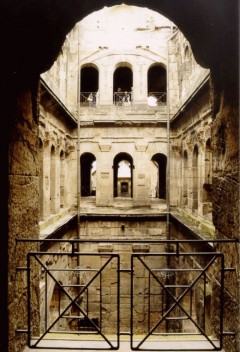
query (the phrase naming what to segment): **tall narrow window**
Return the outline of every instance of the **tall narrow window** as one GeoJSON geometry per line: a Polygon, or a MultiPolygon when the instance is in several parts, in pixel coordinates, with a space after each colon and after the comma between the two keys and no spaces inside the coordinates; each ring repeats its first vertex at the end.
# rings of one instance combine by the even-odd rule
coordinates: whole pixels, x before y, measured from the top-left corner
{"type": "Polygon", "coordinates": [[[81,170],[81,195],[82,197],[95,196],[96,194],[96,159],[94,155],[90,153],[83,153],[80,160],[81,170]]]}
{"type": "Polygon", "coordinates": [[[99,73],[97,67],[96,68],[94,64],[89,64],[85,66],[84,65],[81,69],[80,76],[80,90],[81,88],[80,95],[80,104],[83,105],[95,105],[98,93],[99,87],[99,73]],[[91,101],[90,99],[91,96],[91,101]]]}
{"type": "Polygon", "coordinates": [[[199,154],[197,145],[195,145],[193,153],[193,166],[192,173],[193,171],[192,180],[193,178],[192,189],[193,199],[192,208],[193,210],[197,210],[198,208],[198,189],[199,185],[198,168],[198,154],[199,154]]]}
{"type": "Polygon", "coordinates": [[[151,66],[148,71],[148,94],[149,98],[156,98],[157,102],[155,103],[158,105],[164,104],[166,103],[167,95],[167,85],[166,74],[166,70],[163,66],[159,64],[154,64],[156,65],[151,66]]]}
{"type": "Polygon", "coordinates": [[[133,98],[132,96],[133,76],[132,69],[128,63],[120,63],[119,65],[114,72],[113,79],[113,98],[114,104],[119,105],[124,105],[124,103],[129,103],[129,105],[133,98]]]}
{"type": "Polygon", "coordinates": [[[160,153],[156,153],[151,159],[154,167],[154,171],[152,174],[152,196],[155,198],[166,199],[166,176],[167,158],[164,154],[160,153]]]}
{"type": "Polygon", "coordinates": [[[188,203],[188,154],[186,150],[184,151],[183,160],[183,175],[182,173],[183,181],[183,205],[187,205],[188,203]]]}
{"type": "Polygon", "coordinates": [[[133,160],[131,156],[129,154],[125,153],[119,153],[119,154],[115,156],[114,161],[113,167],[114,171],[114,197],[132,197],[133,195],[133,171],[132,173],[133,167],[133,160]]]}
{"type": "Polygon", "coordinates": [[[55,148],[53,145],[51,148],[50,167],[50,211],[53,215],[56,211],[56,171],[56,161],[55,148]]]}

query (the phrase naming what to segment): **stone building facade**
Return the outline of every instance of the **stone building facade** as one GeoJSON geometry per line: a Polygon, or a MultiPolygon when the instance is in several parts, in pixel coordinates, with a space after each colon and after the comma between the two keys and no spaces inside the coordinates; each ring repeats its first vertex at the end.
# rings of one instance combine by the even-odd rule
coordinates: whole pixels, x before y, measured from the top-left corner
{"type": "MultiPolygon", "coordinates": [[[[40,229],[43,237],[47,227],[69,216],[78,206],[80,215],[79,238],[87,240],[98,239],[102,241],[119,239],[138,240],[168,239],[166,216],[169,208],[200,229],[204,235],[213,237],[214,233],[211,216],[212,155],[210,128],[212,121],[212,113],[209,97],[209,71],[200,67],[195,61],[189,44],[184,36],[172,23],[156,13],[122,5],[94,13],[78,24],[69,35],[58,59],[49,71],[42,75],[40,109],[40,182],[42,218],[40,229]],[[139,13],[138,22],[123,26],[123,17],[132,17],[134,13],[139,13]],[[129,104],[123,104],[124,92],[116,89],[121,83],[131,98],[129,104]],[[95,220],[99,213],[115,216],[113,220],[95,220]],[[158,100],[156,106],[150,105],[147,97],[154,93],[158,100]],[[129,40],[122,40],[116,48],[115,40],[124,34],[129,40]],[[165,216],[161,222],[152,219],[156,214],[165,216]],[[96,101],[88,101],[89,94],[96,95],[96,101]],[[125,162],[125,175],[118,175],[123,166],[125,162]],[[112,34],[110,29],[114,22],[115,26],[112,34]],[[151,74],[153,68],[158,80],[151,74]],[[145,33],[141,38],[137,31],[145,33]],[[117,75],[118,69],[122,69],[121,74],[117,75]],[[91,79],[95,85],[90,88],[91,79]]],[[[108,251],[121,253],[121,265],[126,271],[130,264],[130,254],[135,252],[134,246],[119,245],[110,248],[99,245],[81,244],[81,250],[93,253],[108,251]]],[[[121,311],[120,324],[123,330],[129,330],[130,292],[130,282],[127,274],[121,280],[126,292],[121,292],[121,311]]],[[[110,316],[114,310],[107,288],[103,289],[103,296],[105,317],[110,316]]],[[[137,320],[143,322],[137,333],[144,332],[147,302],[136,312],[137,320]]],[[[89,304],[89,315],[97,319],[96,302],[94,298],[89,304]]],[[[80,263],[89,270],[96,270],[87,258],[80,263]]],[[[106,317],[104,328],[109,332],[112,328],[106,317]]],[[[74,316],[69,323],[65,322],[61,327],[68,325],[75,326],[74,316]]],[[[148,253],[158,250],[149,246],[148,253]]],[[[155,267],[162,266],[161,260],[155,267]]],[[[144,273],[140,280],[146,280],[144,273]]],[[[61,259],[56,268],[62,264],[61,259]]]]}

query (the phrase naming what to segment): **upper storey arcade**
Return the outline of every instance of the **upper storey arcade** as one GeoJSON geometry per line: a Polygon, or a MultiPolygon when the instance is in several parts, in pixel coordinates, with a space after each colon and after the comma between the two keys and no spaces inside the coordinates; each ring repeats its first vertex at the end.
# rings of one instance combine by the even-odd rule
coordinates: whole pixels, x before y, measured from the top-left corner
{"type": "Polygon", "coordinates": [[[208,74],[208,70],[201,68],[194,59],[190,45],[182,34],[173,23],[159,13],[148,9],[123,4],[110,7],[106,7],[91,14],[78,23],[66,38],[61,54],[50,70],[42,75],[43,79],[73,114],[77,116],[80,109],[91,107],[106,108],[128,106],[132,109],[139,106],[145,109],[165,111],[167,102],[169,102],[170,116],[174,116],[178,109],[191,94],[194,89],[194,80],[198,87],[200,82],[208,74]]]}

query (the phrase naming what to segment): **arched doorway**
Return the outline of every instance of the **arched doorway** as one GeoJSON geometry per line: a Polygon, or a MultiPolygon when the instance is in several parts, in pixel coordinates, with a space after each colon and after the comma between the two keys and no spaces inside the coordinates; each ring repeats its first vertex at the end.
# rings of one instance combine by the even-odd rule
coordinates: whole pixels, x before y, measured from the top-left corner
{"type": "Polygon", "coordinates": [[[133,195],[133,172],[132,174],[133,166],[133,160],[131,156],[129,154],[125,153],[120,153],[114,157],[113,167],[114,173],[113,171],[114,179],[114,197],[132,197],[133,195]]]}
{"type": "Polygon", "coordinates": [[[184,150],[183,159],[183,173],[182,178],[183,176],[183,198],[182,200],[183,206],[188,205],[188,154],[186,150],[184,150]]]}
{"type": "Polygon", "coordinates": [[[149,68],[148,73],[148,96],[153,96],[157,98],[157,105],[164,104],[166,103],[167,95],[167,82],[166,69],[160,64],[154,64],[149,68]]]}
{"type": "Polygon", "coordinates": [[[133,81],[133,73],[131,68],[129,64],[127,63],[121,63],[119,65],[114,72],[113,79],[113,98],[114,102],[121,102],[121,98],[123,97],[125,92],[127,92],[130,96],[130,102],[131,100],[131,96],[133,81]]]}
{"type": "Polygon", "coordinates": [[[81,177],[81,195],[82,197],[95,196],[96,194],[96,160],[95,156],[91,153],[83,153],[80,159],[81,177]]]}
{"type": "Polygon", "coordinates": [[[193,197],[192,208],[195,212],[198,208],[198,186],[199,188],[198,181],[199,181],[198,174],[198,158],[199,152],[197,144],[196,146],[195,144],[193,153],[192,174],[192,193],[193,197]]]}
{"type": "Polygon", "coordinates": [[[96,66],[92,64],[89,64],[82,67],[80,73],[80,103],[81,105],[88,104],[88,98],[90,94],[92,94],[95,98],[99,88],[99,74],[98,70],[96,66]]]}
{"type": "Polygon", "coordinates": [[[151,160],[152,162],[155,166],[155,171],[152,175],[152,181],[154,180],[155,185],[154,188],[154,198],[165,199],[166,199],[166,176],[167,158],[164,154],[160,153],[158,153],[153,156],[151,160]]]}

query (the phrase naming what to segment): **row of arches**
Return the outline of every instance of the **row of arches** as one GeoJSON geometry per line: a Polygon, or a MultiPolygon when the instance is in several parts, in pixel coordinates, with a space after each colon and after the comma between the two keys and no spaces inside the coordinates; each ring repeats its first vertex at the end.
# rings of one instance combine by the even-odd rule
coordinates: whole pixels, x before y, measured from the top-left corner
{"type": "MultiPolygon", "coordinates": [[[[160,93],[163,94],[161,102],[166,102],[166,93],[167,87],[166,70],[161,63],[156,63],[151,66],[148,70],[147,75],[147,88],[148,94],[160,93]]],[[[127,63],[120,63],[113,73],[113,99],[115,93],[120,91],[123,92],[132,92],[133,86],[133,71],[131,66],[127,63]]],[[[82,66],[80,74],[80,87],[81,93],[86,93],[95,92],[95,93],[99,91],[99,70],[95,65],[91,64],[87,64],[82,66]]]]}
{"type": "Polygon", "coordinates": [[[190,193],[191,193],[192,203],[191,207],[193,211],[198,210],[199,204],[199,192],[200,186],[202,189],[202,202],[211,202],[212,174],[212,156],[211,139],[209,138],[206,142],[205,146],[203,164],[203,174],[201,173],[200,154],[199,146],[195,143],[193,150],[192,155],[185,149],[183,153],[183,172],[182,176],[183,184],[183,205],[189,206],[190,193]],[[193,157],[191,162],[190,157],[193,157]],[[202,180],[200,185],[199,180],[202,180]],[[191,184],[189,183],[191,179],[191,184]]]}
{"type": "Polygon", "coordinates": [[[69,156],[63,148],[58,148],[54,145],[47,145],[43,143],[41,139],[39,139],[39,189],[40,205],[39,209],[40,213],[40,220],[43,220],[50,215],[58,213],[62,209],[66,208],[71,202],[70,197],[70,193],[71,192],[67,191],[68,187],[68,183],[71,176],[70,170],[71,168],[71,159],[67,156],[69,156]]]}
{"type": "MultiPolygon", "coordinates": [[[[196,143],[191,151],[184,149],[181,159],[175,164],[182,167],[182,174],[178,173],[176,167],[172,166],[170,170],[171,178],[181,178],[182,181],[170,185],[171,188],[170,193],[174,192],[181,205],[189,208],[193,211],[198,211],[201,206],[203,209],[203,215],[209,213],[211,209],[212,169],[212,156],[211,141],[209,137],[204,145],[204,154],[196,143]],[[180,187],[178,190],[174,187],[180,187]]],[[[39,183],[40,197],[40,218],[43,219],[51,214],[55,214],[68,206],[71,195],[68,190],[67,192],[69,179],[75,179],[76,175],[71,175],[71,161],[62,148],[57,148],[53,145],[44,146],[40,139],[39,151],[40,171],[39,183]]],[[[120,152],[112,158],[112,170],[109,174],[110,176],[109,191],[113,198],[134,198],[134,192],[137,188],[137,182],[138,174],[134,174],[135,166],[133,157],[129,154],[125,152],[120,152]]],[[[150,175],[148,179],[148,197],[154,199],[161,199],[166,200],[167,184],[167,157],[162,153],[157,153],[148,158],[148,169],[146,174],[150,175]]],[[[98,172],[96,156],[90,152],[84,152],[80,157],[80,193],[81,197],[95,197],[101,186],[101,181],[100,177],[97,179],[98,172]]],[[[74,189],[77,190],[77,181],[74,189]]]]}
{"type": "MultiPolygon", "coordinates": [[[[133,197],[133,191],[134,187],[133,178],[134,164],[132,156],[124,151],[114,156],[112,170],[113,168],[113,197],[133,197]]],[[[82,154],[80,158],[81,178],[81,197],[96,196],[96,182],[97,164],[96,157],[91,153],[87,152],[82,154]]],[[[163,153],[158,153],[153,155],[152,160],[153,176],[151,180],[151,187],[152,191],[151,196],[154,198],[166,199],[166,178],[167,158],[163,153]]]]}

